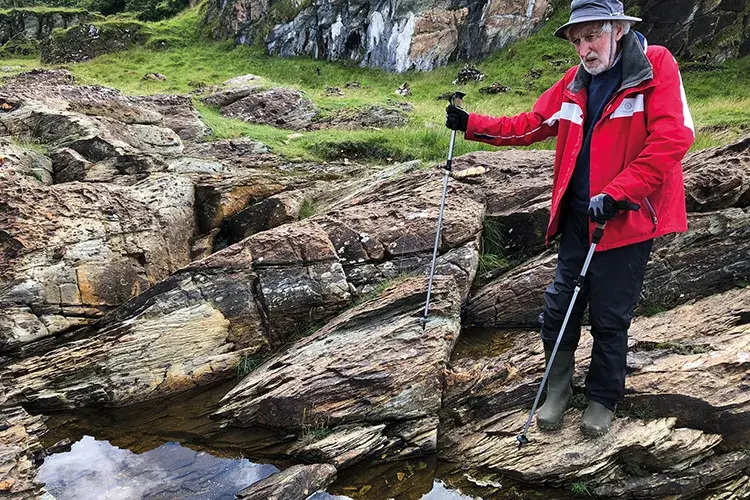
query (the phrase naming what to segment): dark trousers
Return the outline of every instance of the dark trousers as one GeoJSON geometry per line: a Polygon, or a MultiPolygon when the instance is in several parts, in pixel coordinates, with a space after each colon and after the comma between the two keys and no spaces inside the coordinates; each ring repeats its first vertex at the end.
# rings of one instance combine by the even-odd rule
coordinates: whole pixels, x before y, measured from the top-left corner
{"type": "MultiPolygon", "coordinates": [[[[616,403],[624,397],[627,349],[627,334],[640,293],[653,239],[611,250],[595,253],[563,336],[559,349],[565,351],[575,350],[579,343],[582,317],[588,304],[592,335],[594,340],[590,365],[586,379],[586,389],[588,398],[614,410],[616,403]]],[[[572,297],[574,288],[590,246],[587,214],[569,209],[564,216],[555,278],[544,294],[545,305],[541,334],[543,342],[550,349],[554,346],[572,297]]]]}

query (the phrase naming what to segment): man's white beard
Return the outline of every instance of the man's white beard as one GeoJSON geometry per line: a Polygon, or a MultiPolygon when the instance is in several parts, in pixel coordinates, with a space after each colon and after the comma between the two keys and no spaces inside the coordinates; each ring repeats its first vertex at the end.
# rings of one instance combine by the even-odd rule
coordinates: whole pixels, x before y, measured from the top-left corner
{"type": "Polygon", "coordinates": [[[581,62],[584,68],[589,74],[594,75],[598,75],[609,69],[609,64],[602,61],[602,58],[596,52],[592,52],[591,55],[596,55],[596,59],[587,62],[581,57],[581,62]]]}

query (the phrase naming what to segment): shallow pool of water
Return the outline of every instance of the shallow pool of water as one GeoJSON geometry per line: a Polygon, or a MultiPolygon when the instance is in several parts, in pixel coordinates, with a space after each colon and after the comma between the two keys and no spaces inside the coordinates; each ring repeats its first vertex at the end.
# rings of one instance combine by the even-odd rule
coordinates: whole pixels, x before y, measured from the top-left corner
{"type": "MultiPolygon", "coordinates": [[[[235,380],[212,388],[180,395],[174,398],[116,409],[101,409],[49,415],[47,425],[50,430],[42,439],[43,446],[48,447],[64,439],[73,443],[71,450],[47,456],[38,477],[47,484],[48,491],[59,500],[70,499],[233,499],[236,492],[293,463],[281,456],[294,436],[280,436],[269,430],[223,428],[209,416],[221,398],[236,384],[235,380]]],[[[359,500],[442,500],[567,498],[570,494],[561,490],[532,489],[503,478],[484,478],[477,472],[461,470],[456,464],[443,463],[433,455],[411,460],[388,463],[361,463],[341,471],[326,491],[313,495],[314,500],[350,499],[359,500]]],[[[516,332],[472,330],[463,333],[452,358],[495,356],[510,349],[516,332]]]]}

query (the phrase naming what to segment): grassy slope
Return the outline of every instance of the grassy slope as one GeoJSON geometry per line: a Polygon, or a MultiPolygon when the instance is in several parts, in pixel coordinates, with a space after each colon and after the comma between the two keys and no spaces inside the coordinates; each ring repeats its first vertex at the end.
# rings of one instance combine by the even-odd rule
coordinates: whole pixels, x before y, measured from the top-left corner
{"type": "MultiPolygon", "coordinates": [[[[200,10],[192,9],[171,20],[148,24],[153,38],[166,40],[171,48],[164,51],[152,51],[141,47],[68,66],[80,83],[112,86],[130,94],[155,93],[183,93],[193,91],[197,84],[213,85],[232,77],[250,73],[262,76],[264,86],[280,85],[304,90],[325,113],[343,107],[406,101],[415,107],[408,126],[395,130],[345,132],[341,131],[321,131],[304,133],[301,138],[288,139],[289,132],[265,126],[250,125],[221,117],[217,111],[198,104],[205,121],[213,128],[215,138],[249,136],[268,144],[277,151],[293,157],[316,159],[311,145],[325,141],[354,141],[384,145],[399,158],[420,158],[429,162],[439,161],[445,156],[448,132],[442,126],[445,102],[436,100],[437,95],[457,88],[450,83],[463,65],[455,64],[427,73],[409,73],[398,75],[354,65],[301,58],[283,59],[267,56],[260,47],[239,46],[206,40],[199,32],[200,10]],[[362,83],[362,89],[344,89],[346,97],[330,97],[325,94],[325,86],[342,87],[351,80],[362,83]],[[394,90],[405,81],[409,83],[414,96],[404,98],[394,94],[394,90]],[[147,72],[159,72],[169,77],[166,82],[141,80],[147,72]]],[[[462,86],[462,90],[468,94],[464,104],[468,110],[488,114],[510,114],[529,110],[537,97],[575,63],[575,52],[567,43],[550,36],[566,15],[562,12],[552,17],[538,33],[480,62],[477,67],[488,76],[484,82],[462,86]],[[478,89],[495,81],[512,88],[512,92],[491,96],[480,94],[478,89]],[[529,75],[532,68],[537,75],[529,75]]],[[[750,57],[726,63],[725,69],[708,72],[688,72],[683,75],[690,104],[699,132],[695,147],[706,147],[730,141],[750,122],[750,101],[746,89],[750,88],[750,57]]],[[[456,154],[491,147],[476,143],[457,141],[456,154]]],[[[40,65],[38,60],[0,60],[0,65],[20,65],[26,68],[40,65]]],[[[554,143],[547,141],[536,147],[550,148],[554,143]]]]}

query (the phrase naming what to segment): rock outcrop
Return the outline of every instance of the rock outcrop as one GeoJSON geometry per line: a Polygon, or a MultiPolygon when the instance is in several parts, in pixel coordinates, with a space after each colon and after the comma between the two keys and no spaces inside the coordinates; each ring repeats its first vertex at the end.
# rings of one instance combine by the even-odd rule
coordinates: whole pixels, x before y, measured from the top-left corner
{"type": "Polygon", "coordinates": [[[190,261],[189,240],[193,233],[193,185],[186,179],[167,175],[148,179],[131,187],[74,183],[46,186],[14,172],[1,172],[3,188],[0,192],[0,240],[3,257],[0,266],[0,346],[3,351],[44,337],[56,335],[86,323],[157,283],[190,261]]]}
{"type": "MultiPolygon", "coordinates": [[[[529,435],[533,442],[519,450],[514,437],[520,433],[544,367],[544,357],[537,331],[518,335],[505,353],[489,358],[454,360],[446,381],[439,447],[441,456],[462,466],[479,467],[529,482],[554,484],[595,481],[602,496],[633,495],[636,487],[643,489],[636,496],[655,497],[659,494],[693,494],[748,469],[750,458],[744,453],[725,453],[742,447],[748,439],[748,396],[742,388],[749,367],[747,314],[750,309],[750,289],[745,287],[680,307],[651,318],[637,318],[630,330],[627,389],[626,415],[618,415],[609,434],[595,439],[583,440],[578,429],[579,409],[568,410],[562,431],[547,434],[533,427],[529,435]]],[[[592,340],[586,335],[580,348],[574,385],[582,384],[592,340]]],[[[746,486],[738,482],[739,496],[746,486]]]]}
{"type": "Polygon", "coordinates": [[[437,413],[440,409],[443,372],[459,333],[460,300],[454,280],[438,276],[435,281],[429,319],[424,329],[419,319],[424,307],[426,284],[425,278],[412,278],[386,289],[381,295],[340,315],[317,332],[261,365],[224,397],[216,414],[233,425],[244,426],[259,425],[301,434],[307,430],[329,429],[327,437],[298,445],[294,454],[341,466],[375,455],[394,458],[434,451],[437,437],[437,413]]]}
{"type": "Polygon", "coordinates": [[[235,496],[240,500],[284,500],[308,497],[317,491],[323,489],[336,478],[336,468],[327,464],[315,464],[313,465],[296,465],[268,477],[238,492],[235,496]]]}
{"type": "MultiPolygon", "coordinates": [[[[79,24],[102,19],[100,15],[80,9],[63,8],[59,9],[49,8],[37,10],[36,9],[8,9],[0,14],[0,47],[11,41],[17,46],[19,40],[37,42],[48,38],[55,29],[65,29],[79,24]]],[[[8,47],[10,52],[14,52],[15,47],[8,47]]]]}
{"type": "Polygon", "coordinates": [[[48,64],[57,64],[67,62],[79,62],[91,59],[104,54],[125,50],[131,46],[144,43],[147,38],[145,27],[142,23],[130,21],[108,21],[93,23],[84,23],[65,29],[56,30],[40,44],[41,50],[41,62],[48,64]]]}
{"type": "Polygon", "coordinates": [[[44,452],[39,440],[47,430],[42,416],[31,416],[21,407],[13,404],[7,400],[5,394],[6,388],[0,385],[0,496],[21,500],[28,500],[40,498],[45,492],[43,486],[37,482],[37,464],[44,452]]]}
{"type": "Polygon", "coordinates": [[[249,44],[261,41],[267,46],[269,53],[282,56],[307,55],[322,59],[350,61],[400,72],[412,69],[427,71],[457,59],[473,59],[483,57],[532,32],[551,10],[550,2],[537,0],[505,2],[496,0],[464,1],[458,3],[440,2],[427,6],[412,2],[398,4],[357,2],[345,6],[332,2],[299,5],[291,10],[270,2],[257,4],[242,0],[233,0],[222,4],[210,3],[205,22],[217,38],[230,38],[241,44],[249,44]]]}
{"type": "Polygon", "coordinates": [[[750,3],[745,0],[728,0],[708,3],[691,0],[682,0],[675,2],[655,2],[644,0],[625,0],[626,8],[636,8],[638,16],[644,20],[636,27],[647,34],[650,43],[656,43],[667,47],[676,55],[686,59],[712,64],[720,64],[729,58],[750,54],[750,22],[748,18],[750,3]]]}

